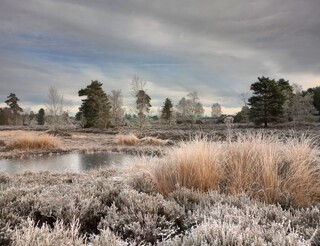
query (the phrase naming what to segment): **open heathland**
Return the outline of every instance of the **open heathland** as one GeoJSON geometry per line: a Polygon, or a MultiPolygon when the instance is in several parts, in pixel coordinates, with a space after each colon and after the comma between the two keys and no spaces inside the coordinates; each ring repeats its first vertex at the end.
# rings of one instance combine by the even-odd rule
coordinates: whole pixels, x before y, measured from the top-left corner
{"type": "MultiPolygon", "coordinates": [[[[318,140],[302,133],[265,131],[241,131],[232,133],[232,136],[204,133],[183,141],[173,140],[174,146],[156,144],[156,139],[166,140],[160,134],[153,136],[146,146],[142,141],[149,136],[135,137],[125,132],[110,134],[75,132],[71,136],[57,137],[60,142],[59,148],[63,151],[70,151],[72,143],[78,142],[78,149],[87,142],[89,147],[123,150],[127,151],[131,148],[138,152],[150,148],[149,154],[156,150],[162,155],[143,155],[135,157],[125,166],[115,166],[76,174],[72,173],[30,173],[12,175],[0,174],[0,245],[173,245],[320,245],[320,165],[318,140]],[[119,138],[126,139],[123,135],[138,139],[134,145],[120,142],[119,138]]],[[[0,136],[4,142],[3,152],[8,152],[7,146],[14,140],[14,132],[2,132],[0,136]]]]}

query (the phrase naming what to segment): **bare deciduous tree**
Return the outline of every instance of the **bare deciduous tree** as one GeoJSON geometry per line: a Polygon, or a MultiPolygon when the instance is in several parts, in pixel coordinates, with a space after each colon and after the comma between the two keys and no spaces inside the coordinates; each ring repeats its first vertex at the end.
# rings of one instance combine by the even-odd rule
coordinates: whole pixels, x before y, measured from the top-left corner
{"type": "Polygon", "coordinates": [[[132,94],[136,100],[135,101],[135,110],[137,114],[138,118],[138,125],[140,132],[140,134],[142,134],[143,126],[145,125],[146,121],[146,116],[145,114],[149,112],[151,107],[150,100],[151,100],[150,96],[146,93],[145,89],[147,81],[137,76],[134,76],[132,80],[131,86],[132,90],[132,94]]]}
{"type": "Polygon", "coordinates": [[[213,103],[211,107],[211,116],[214,117],[220,117],[222,112],[221,109],[221,107],[219,103],[213,103]]]}
{"type": "Polygon", "coordinates": [[[294,94],[292,98],[292,102],[289,108],[290,117],[291,116],[293,121],[299,125],[303,122],[306,121],[311,121],[315,120],[313,115],[316,111],[316,110],[313,104],[313,95],[310,93],[306,93],[304,96],[303,93],[302,86],[297,84],[293,84],[293,90],[294,94]]]}
{"type": "Polygon", "coordinates": [[[133,97],[137,97],[136,96],[140,90],[146,91],[146,87],[147,81],[138,76],[134,75],[134,76],[131,83],[132,95],[133,97]]]}
{"type": "Polygon", "coordinates": [[[176,107],[178,111],[179,116],[185,121],[186,120],[194,120],[194,118],[197,118],[203,115],[204,111],[203,107],[199,100],[199,98],[197,92],[192,92],[187,95],[187,99],[183,97],[179,102],[177,106],[176,107]]]}
{"type": "Polygon", "coordinates": [[[60,95],[58,92],[57,88],[53,86],[52,85],[49,89],[47,96],[48,96],[48,101],[46,105],[47,113],[47,114],[49,117],[49,123],[53,129],[54,130],[58,130],[59,126],[61,122],[61,119],[60,119],[63,112],[63,103],[64,105],[63,95],[60,95]]]}
{"type": "Polygon", "coordinates": [[[108,95],[109,100],[111,108],[111,122],[114,126],[118,126],[123,122],[124,116],[125,111],[123,107],[123,101],[122,97],[121,90],[112,90],[110,95],[108,95]]]}

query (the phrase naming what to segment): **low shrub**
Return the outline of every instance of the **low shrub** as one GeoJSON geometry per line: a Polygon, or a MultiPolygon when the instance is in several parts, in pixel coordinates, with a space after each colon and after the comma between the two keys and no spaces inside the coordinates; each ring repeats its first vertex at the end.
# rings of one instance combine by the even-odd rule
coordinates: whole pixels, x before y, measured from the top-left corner
{"type": "Polygon", "coordinates": [[[246,243],[250,245],[311,245],[316,245],[319,240],[319,233],[317,229],[320,215],[319,206],[310,206],[306,208],[295,208],[285,209],[277,205],[270,205],[251,200],[244,194],[229,196],[216,191],[202,192],[177,186],[175,190],[166,196],[161,195],[154,190],[150,177],[146,172],[141,175],[120,168],[111,170],[108,168],[77,174],[28,173],[16,175],[7,175],[0,185],[0,245],[7,245],[114,245],[241,245],[246,243]],[[141,184],[144,179],[150,184],[145,185],[141,184]]]}

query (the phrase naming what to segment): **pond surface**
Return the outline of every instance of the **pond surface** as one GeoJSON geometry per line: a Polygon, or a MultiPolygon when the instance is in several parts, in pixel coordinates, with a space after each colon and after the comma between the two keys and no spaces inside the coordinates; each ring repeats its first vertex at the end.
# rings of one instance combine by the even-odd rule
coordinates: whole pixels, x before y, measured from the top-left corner
{"type": "Polygon", "coordinates": [[[99,153],[74,153],[59,155],[49,156],[45,156],[33,158],[23,159],[0,159],[0,172],[6,172],[11,174],[16,173],[23,173],[28,171],[35,172],[45,171],[54,172],[80,172],[85,171],[91,169],[96,169],[102,167],[109,166],[113,164],[118,165],[126,163],[131,159],[129,155],[119,153],[101,152],[99,153]]]}

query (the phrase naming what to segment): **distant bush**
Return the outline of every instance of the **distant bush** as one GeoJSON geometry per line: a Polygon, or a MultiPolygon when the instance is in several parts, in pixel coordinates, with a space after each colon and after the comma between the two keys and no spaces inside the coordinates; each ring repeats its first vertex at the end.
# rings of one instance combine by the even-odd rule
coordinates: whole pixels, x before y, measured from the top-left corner
{"type": "Polygon", "coordinates": [[[282,141],[275,136],[268,136],[261,134],[249,134],[247,135],[237,135],[235,142],[214,142],[206,138],[197,138],[190,142],[182,142],[179,147],[173,149],[157,164],[149,168],[160,193],[167,194],[175,190],[177,186],[180,186],[205,192],[211,190],[217,190],[231,195],[235,195],[244,192],[252,198],[268,203],[278,203],[284,206],[304,206],[320,202],[320,168],[319,151],[312,147],[311,139],[301,138],[289,138],[282,141]]]}
{"type": "Polygon", "coordinates": [[[47,134],[39,135],[34,134],[21,131],[17,131],[14,135],[13,139],[7,146],[8,148],[15,149],[55,149],[60,148],[60,142],[58,138],[47,134]]]}

